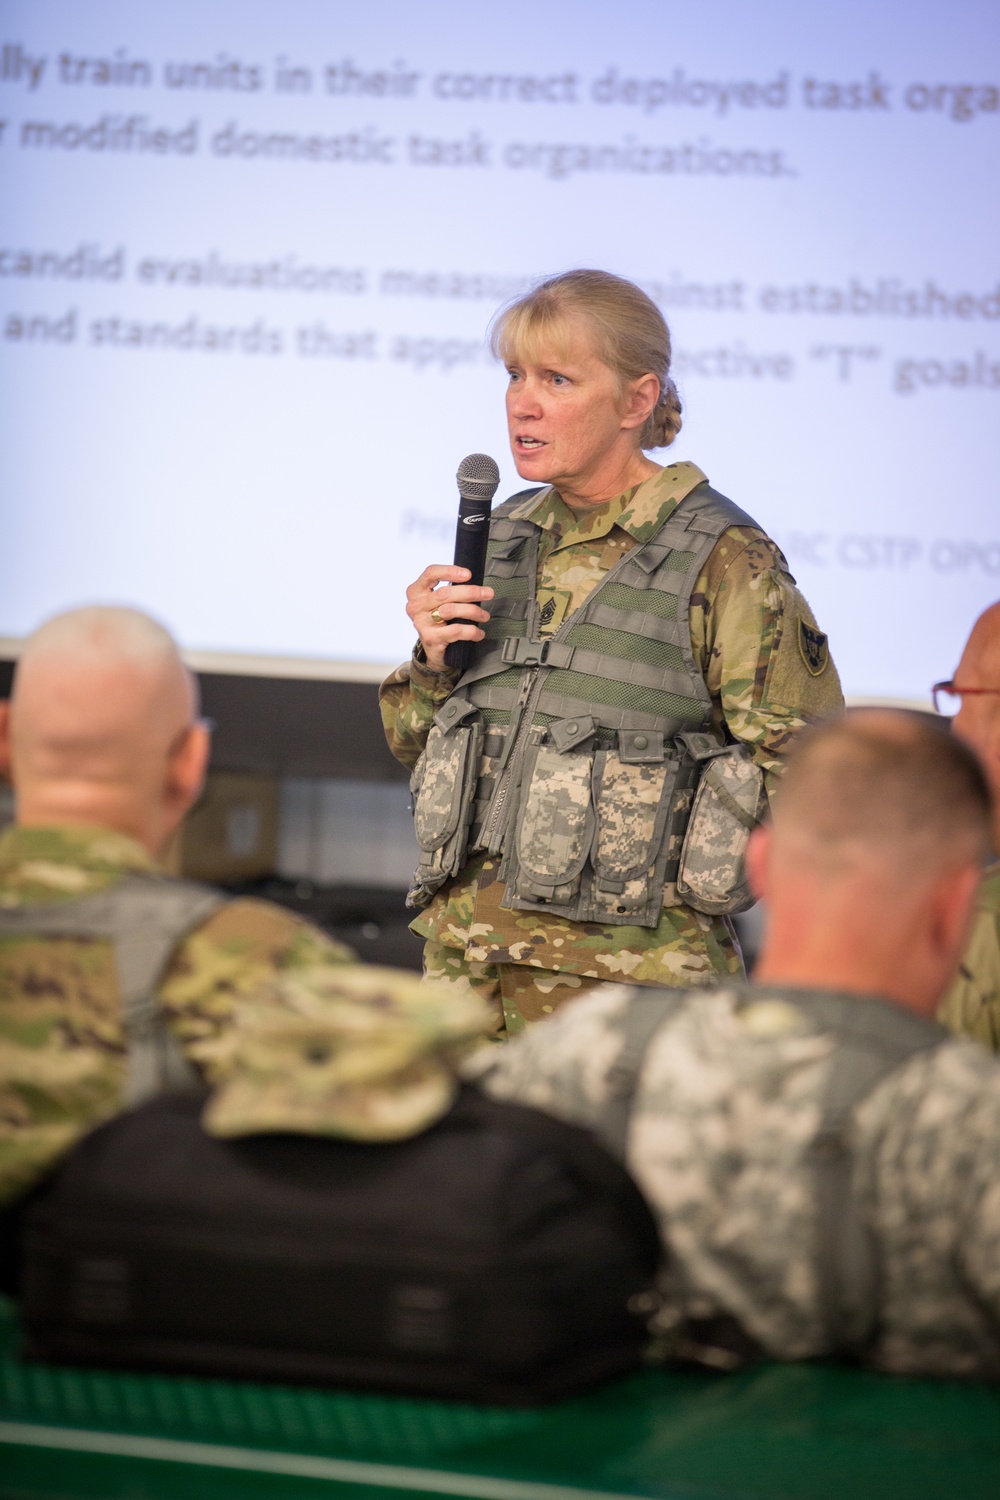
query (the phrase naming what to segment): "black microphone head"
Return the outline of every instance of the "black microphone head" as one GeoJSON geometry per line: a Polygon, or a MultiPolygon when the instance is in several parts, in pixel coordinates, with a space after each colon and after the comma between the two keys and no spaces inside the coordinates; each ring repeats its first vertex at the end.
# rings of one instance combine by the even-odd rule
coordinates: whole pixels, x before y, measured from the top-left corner
{"type": "Polygon", "coordinates": [[[499,469],[495,461],[488,455],[478,453],[467,456],[460,464],[456,475],[459,492],[462,499],[472,500],[491,501],[499,485],[500,479],[499,469]]]}

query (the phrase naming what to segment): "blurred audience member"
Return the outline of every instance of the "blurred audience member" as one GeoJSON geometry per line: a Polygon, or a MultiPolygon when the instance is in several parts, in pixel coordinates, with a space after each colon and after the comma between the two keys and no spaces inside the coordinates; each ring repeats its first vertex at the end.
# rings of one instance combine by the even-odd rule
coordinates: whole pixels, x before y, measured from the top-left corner
{"type": "Polygon", "coordinates": [[[0,841],[0,1206],[30,1189],[85,1132],[122,1109],[164,1091],[230,1078],[213,1103],[209,1127],[226,1134],[283,1126],[366,1139],[395,1139],[418,1131],[445,1112],[455,1093],[451,1049],[480,1033],[489,1018],[477,998],[422,985],[415,975],[357,965],[350,951],[298,917],[267,902],[239,899],[161,874],[155,861],[201,790],[209,753],[209,731],[198,719],[197,688],[167,631],[130,608],[93,607],[60,615],[29,637],[17,668],[11,702],[0,704],[0,772],[14,783],[17,820],[0,841]]]}
{"type": "Polygon", "coordinates": [[[584,997],[526,1035],[478,1060],[483,1085],[492,1093],[594,1128],[623,1157],[657,1216],[669,1264],[653,1323],[665,1353],[728,1368],[753,1355],[793,1360],[840,1354],[897,1372],[1000,1377],[1000,1063],[977,1044],[948,1036],[933,1019],[964,948],[993,824],[989,790],[977,760],[963,742],[907,714],[868,711],[810,733],[790,763],[771,826],[756,831],[749,850],[753,887],[767,900],[768,926],[753,986],[728,984],[693,1001],[676,992],[627,989],[584,997]]]}
{"type": "Polygon", "coordinates": [[[953,1031],[971,1035],[995,1050],[1000,1050],[1000,861],[996,857],[1000,852],[1000,601],[989,607],[976,621],[953,680],[934,689],[937,697],[947,696],[959,705],[952,727],[978,754],[994,793],[993,860],[987,869],[980,888],[973,930],[956,978],[943,1000],[938,1018],[953,1031]]]}

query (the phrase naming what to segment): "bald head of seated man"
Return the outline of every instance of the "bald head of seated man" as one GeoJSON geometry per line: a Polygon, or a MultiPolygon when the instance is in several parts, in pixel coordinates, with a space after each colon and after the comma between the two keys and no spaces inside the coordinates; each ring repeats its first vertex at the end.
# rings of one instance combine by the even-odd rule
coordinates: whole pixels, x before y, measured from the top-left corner
{"type": "Polygon", "coordinates": [[[197,686],[168,632],[147,616],[129,609],[96,607],[66,613],[46,623],[27,640],[17,667],[11,703],[0,705],[0,769],[15,782],[18,822],[21,827],[103,827],[135,839],[151,857],[158,857],[202,788],[210,752],[209,731],[198,719],[197,686]]]}
{"type": "Polygon", "coordinates": [[[350,951],[292,913],[270,903],[237,898],[163,876],[155,862],[202,788],[209,754],[209,730],[198,719],[197,687],[167,630],[131,608],[93,607],[66,613],[42,625],[24,644],[9,703],[0,704],[0,773],[13,781],[16,823],[0,840],[0,1207],[23,1196],[84,1132],[128,1105],[194,1081],[220,1082],[237,1063],[230,1043],[236,1013],[253,1001],[259,1057],[275,1057],[273,1076],[247,1085],[232,1107],[217,1109],[216,1122],[225,1134],[260,1128],[297,1128],[378,1140],[423,1128],[447,1107],[454,1092],[452,1069],[435,1070],[434,1056],[480,1030],[485,1019],[473,997],[439,997],[409,973],[360,966],[350,951]],[[345,1048],[382,1047],[361,1069],[366,1087],[340,1087],[345,1048]],[[351,1038],[332,1050],[328,1079],[304,1065],[317,1027],[325,1038],[351,1038]],[[402,1079],[421,1060],[430,1079],[422,1093],[402,1079]],[[312,1081],[308,1097],[289,1085],[299,1070],[312,1081]]]}
{"type": "Polygon", "coordinates": [[[939,1019],[955,1033],[971,1035],[995,1051],[1000,1051],[1000,858],[1000,736],[1000,601],[985,610],[975,623],[951,684],[960,706],[952,722],[953,731],[977,752],[994,792],[993,859],[984,874],[978,897],[974,926],[958,972],[941,1005],[939,1019]]]}
{"type": "Polygon", "coordinates": [[[972,1041],[952,1038],[932,1019],[966,942],[991,824],[990,792],[977,760],[963,742],[916,716],[870,710],[810,733],[791,761],[769,826],[755,833],[749,856],[753,885],[767,903],[767,928],[753,984],[694,994],[631,990],[582,998],[483,1064],[482,1085],[497,1096],[544,1109],[595,1130],[625,1161],[657,1216],[666,1255],[661,1307],[652,1324],[665,1352],[725,1368],[753,1355],[792,1360],[834,1355],[860,1359],[884,1370],[1000,1378],[1000,1062],[972,1041]]]}

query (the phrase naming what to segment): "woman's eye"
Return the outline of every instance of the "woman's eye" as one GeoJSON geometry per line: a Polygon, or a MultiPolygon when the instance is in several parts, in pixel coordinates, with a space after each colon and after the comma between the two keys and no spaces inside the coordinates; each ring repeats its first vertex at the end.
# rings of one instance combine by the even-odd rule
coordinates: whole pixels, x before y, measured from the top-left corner
{"type": "Polygon", "coordinates": [[[559,386],[563,386],[569,384],[568,378],[561,374],[553,372],[551,379],[554,385],[559,386]]]}

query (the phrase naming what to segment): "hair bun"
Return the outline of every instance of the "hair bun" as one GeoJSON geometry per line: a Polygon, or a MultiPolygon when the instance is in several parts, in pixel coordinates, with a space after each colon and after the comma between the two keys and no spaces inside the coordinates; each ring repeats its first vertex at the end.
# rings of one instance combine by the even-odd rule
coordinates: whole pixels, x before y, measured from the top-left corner
{"type": "Polygon", "coordinates": [[[669,376],[665,380],[658,402],[643,428],[641,443],[642,449],[652,449],[670,446],[682,428],[682,405],[675,384],[669,376]]]}

